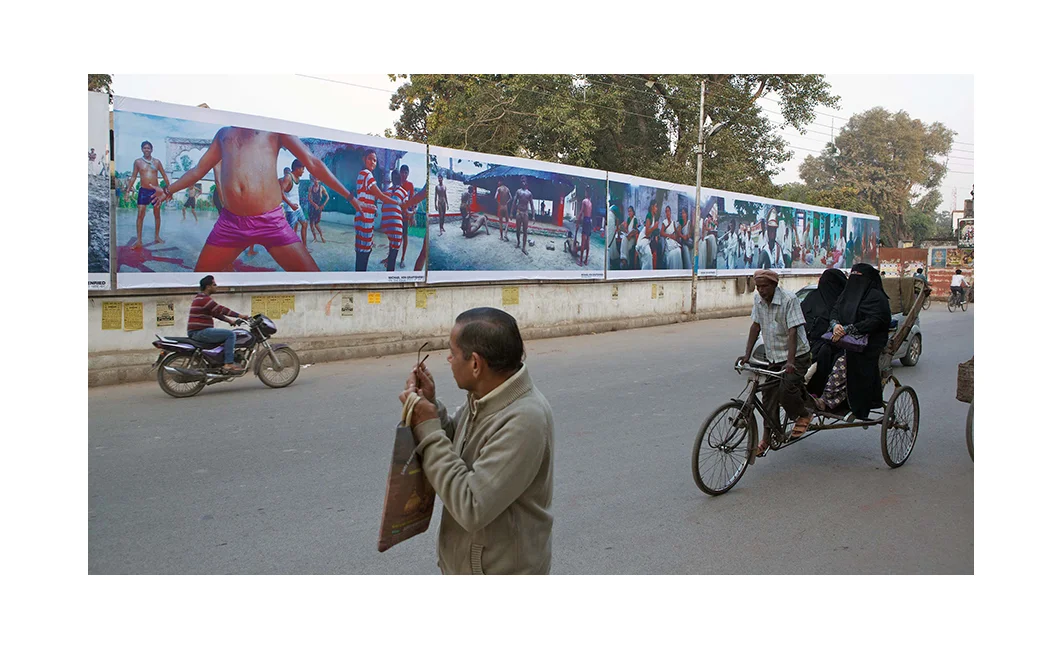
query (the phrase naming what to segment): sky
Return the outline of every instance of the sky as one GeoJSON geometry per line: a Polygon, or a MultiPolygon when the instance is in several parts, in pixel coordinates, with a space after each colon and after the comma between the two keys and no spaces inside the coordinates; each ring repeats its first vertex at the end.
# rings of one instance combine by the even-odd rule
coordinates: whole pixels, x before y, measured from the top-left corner
{"type": "MultiPolygon", "coordinates": [[[[117,95],[189,105],[208,104],[211,108],[259,115],[359,133],[381,135],[394,124],[397,114],[388,108],[391,94],[401,83],[390,81],[387,75],[114,75],[113,90],[117,95]]],[[[952,210],[954,189],[958,210],[969,195],[974,179],[974,76],[966,75],[827,75],[826,79],[840,99],[839,109],[821,108],[803,135],[790,128],[782,131],[794,155],[773,180],[778,184],[799,181],[798,168],[806,156],[818,154],[834,133],[844,125],[848,117],[879,105],[892,112],[903,110],[927,123],[939,121],[956,132],[953,152],[948,161],[949,171],[940,190],[944,199],[939,210],[952,210]]],[[[778,105],[769,99],[759,101],[770,120],[779,121],[778,105]]]]}

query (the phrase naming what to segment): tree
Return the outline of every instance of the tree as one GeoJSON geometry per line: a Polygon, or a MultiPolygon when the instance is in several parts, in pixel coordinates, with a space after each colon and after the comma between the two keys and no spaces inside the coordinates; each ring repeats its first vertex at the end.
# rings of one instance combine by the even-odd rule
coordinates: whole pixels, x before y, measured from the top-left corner
{"type": "Polygon", "coordinates": [[[789,183],[776,188],[770,196],[781,200],[861,213],[876,216],[875,209],[870,203],[860,196],[858,190],[852,187],[833,187],[822,189],[813,189],[807,185],[800,183],[789,183]]]}
{"type": "Polygon", "coordinates": [[[700,82],[706,80],[706,115],[716,123],[727,121],[727,127],[708,140],[703,181],[706,186],[736,191],[764,193],[772,187],[771,178],[792,155],[777,132],[783,123],[800,129],[812,121],[817,106],[837,107],[838,98],[830,94],[823,75],[391,75],[392,79],[406,80],[391,98],[391,109],[401,111],[390,136],[479,152],[511,155],[640,175],[675,182],[693,184],[696,176],[700,82]],[[778,95],[780,117],[769,118],[756,102],[770,92],[778,95]]]}
{"type": "MultiPolygon", "coordinates": [[[[939,122],[928,125],[902,111],[892,114],[880,106],[852,117],[842,128],[833,145],[829,143],[818,157],[808,156],[800,167],[800,176],[811,189],[826,189],[838,187],[855,188],[858,196],[873,207],[873,213],[883,218],[880,237],[889,245],[912,235],[911,216],[915,214],[932,215],[941,201],[939,187],[946,172],[945,164],[937,159],[949,153],[955,133],[939,122]]],[[[922,231],[927,225],[920,219],[918,226],[922,231]]]]}
{"type": "Polygon", "coordinates": [[[111,87],[112,81],[112,76],[107,74],[88,74],[88,90],[90,91],[112,93],[111,87]]]}

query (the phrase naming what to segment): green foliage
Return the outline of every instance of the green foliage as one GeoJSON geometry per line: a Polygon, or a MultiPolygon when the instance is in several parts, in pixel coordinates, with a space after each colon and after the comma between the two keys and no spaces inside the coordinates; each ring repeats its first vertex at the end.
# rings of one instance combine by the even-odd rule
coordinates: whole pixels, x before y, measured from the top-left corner
{"type": "Polygon", "coordinates": [[[191,159],[187,154],[182,154],[180,158],[180,163],[183,171],[187,172],[192,169],[194,165],[191,159]]]}
{"type": "Polygon", "coordinates": [[[707,142],[702,183],[722,189],[763,194],[772,189],[771,178],[791,156],[775,125],[755,102],[769,91],[780,97],[781,121],[800,130],[814,119],[814,110],[820,106],[837,107],[838,98],[830,94],[822,75],[546,75],[390,75],[405,81],[391,98],[390,107],[400,113],[392,134],[403,139],[487,153],[509,155],[601,169],[688,184],[695,183],[699,112],[700,82],[706,80],[706,114],[715,124],[726,120],[727,126],[707,142]]]}
{"type": "Polygon", "coordinates": [[[90,91],[111,93],[112,76],[107,74],[88,74],[88,90],[90,91]]]}
{"type": "MultiPolygon", "coordinates": [[[[949,153],[955,133],[938,122],[927,125],[902,111],[892,114],[880,107],[855,116],[842,128],[833,145],[827,145],[819,156],[808,156],[800,167],[801,178],[811,189],[854,188],[859,196],[873,207],[872,213],[882,217],[881,240],[891,245],[914,234],[908,218],[914,214],[931,215],[940,203],[941,195],[938,189],[946,172],[945,165],[937,159],[949,153]]],[[[926,221],[919,221],[919,228],[926,228],[926,221]]]]}
{"type": "Polygon", "coordinates": [[[799,183],[789,183],[775,188],[771,196],[781,200],[856,212],[877,216],[874,206],[860,196],[858,190],[852,187],[831,187],[820,189],[812,189],[807,185],[799,183]]]}

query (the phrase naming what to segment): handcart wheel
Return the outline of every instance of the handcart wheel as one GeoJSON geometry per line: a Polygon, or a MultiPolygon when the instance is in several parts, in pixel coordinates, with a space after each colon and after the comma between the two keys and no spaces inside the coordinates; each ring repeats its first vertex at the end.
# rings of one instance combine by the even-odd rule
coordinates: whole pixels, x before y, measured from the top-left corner
{"type": "Polygon", "coordinates": [[[908,458],[914,446],[918,434],[919,418],[919,404],[917,396],[913,388],[909,386],[902,386],[894,392],[890,398],[884,413],[881,437],[881,449],[884,460],[892,469],[901,466],[908,458]]]}
{"type": "Polygon", "coordinates": [[[696,437],[692,455],[692,470],[695,483],[703,492],[714,496],[723,494],[735,485],[742,476],[748,465],[749,459],[758,444],[758,429],[755,417],[743,414],[739,403],[729,402],[717,408],[703,423],[696,437]]]}

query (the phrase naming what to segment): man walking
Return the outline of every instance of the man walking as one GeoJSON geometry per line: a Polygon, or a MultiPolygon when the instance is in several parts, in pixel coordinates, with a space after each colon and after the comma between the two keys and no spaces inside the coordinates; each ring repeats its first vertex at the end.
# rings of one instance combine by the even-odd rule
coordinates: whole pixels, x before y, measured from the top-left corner
{"type": "MultiPolygon", "coordinates": [[[[780,403],[794,423],[791,439],[795,439],[804,434],[811,420],[811,414],[807,407],[810,400],[803,379],[811,364],[810,348],[804,326],[805,320],[800,301],[795,294],[778,286],[779,276],[775,271],[760,269],[754,272],[755,293],[751,324],[745,354],[737,360],[743,364],[748,362],[758,337],[763,335],[765,353],[772,370],[785,369],[785,374],[781,382],[765,388],[765,411],[776,426],[781,426],[777,420],[780,403]]],[[[758,454],[763,454],[768,448],[770,432],[766,422],[762,439],[758,447],[758,454]]]]}
{"type": "Polygon", "coordinates": [[[549,574],[551,561],[554,424],[550,405],[533,384],[526,365],[522,338],[515,319],[503,310],[484,307],[460,313],[451,332],[448,359],[457,386],[467,392],[466,402],[451,416],[437,399],[434,378],[423,365],[416,366],[407,379],[406,388],[399,398],[403,405],[413,392],[422,398],[413,406],[412,426],[425,475],[444,504],[438,542],[438,565],[444,574],[549,574]]]}
{"type": "Polygon", "coordinates": [[[187,329],[188,337],[200,343],[224,343],[224,361],[223,370],[228,373],[240,373],[242,368],[234,364],[235,333],[232,329],[213,328],[214,318],[233,324],[229,317],[234,317],[247,320],[249,316],[240,314],[215,302],[210,296],[218,290],[213,275],[208,275],[200,280],[199,285],[201,290],[193,299],[189,314],[187,329]]]}
{"type": "Polygon", "coordinates": [[[516,227],[517,237],[516,247],[521,249],[523,253],[527,255],[527,244],[530,215],[533,209],[533,195],[529,188],[526,176],[520,176],[521,188],[517,190],[515,197],[516,227]],[[522,231],[524,240],[523,248],[521,244],[521,235],[522,231]]]}
{"type": "Polygon", "coordinates": [[[508,232],[509,224],[508,220],[509,216],[509,209],[511,201],[511,194],[509,189],[500,178],[495,196],[497,207],[497,214],[500,224],[500,240],[509,241],[508,232]]]}

